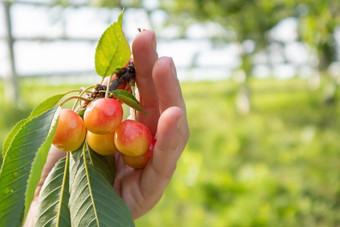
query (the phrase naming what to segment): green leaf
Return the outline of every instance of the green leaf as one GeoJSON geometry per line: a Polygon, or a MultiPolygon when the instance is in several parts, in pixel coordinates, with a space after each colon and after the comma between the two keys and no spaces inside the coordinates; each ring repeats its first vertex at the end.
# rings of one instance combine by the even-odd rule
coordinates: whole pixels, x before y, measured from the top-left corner
{"type": "MultiPolygon", "coordinates": [[[[52,142],[55,130],[54,127],[54,131],[49,134],[49,140],[45,142],[42,148],[40,148],[35,159],[33,163],[30,177],[27,185],[25,205],[26,209],[25,210],[25,216],[27,213],[28,209],[33,197],[35,189],[38,183],[44,163],[45,163],[49,148],[52,142]]],[[[53,96],[52,96],[45,100],[35,107],[28,118],[22,120],[17,123],[9,134],[3,146],[3,156],[5,157],[9,147],[16,135],[21,129],[24,124],[31,119],[54,107],[66,94],[58,94],[53,96]]]]}
{"type": "Polygon", "coordinates": [[[102,35],[98,43],[96,48],[95,59],[95,67],[97,74],[103,77],[109,76],[114,73],[114,71],[118,68],[124,67],[130,58],[131,57],[131,53],[129,44],[123,32],[122,28],[122,24],[123,12],[118,16],[118,21],[109,26],[102,35]]]}
{"type": "Polygon", "coordinates": [[[130,93],[124,90],[115,90],[111,92],[113,93],[113,95],[119,100],[131,107],[138,111],[142,112],[147,115],[147,114],[142,107],[136,98],[130,93]]]}
{"type": "Polygon", "coordinates": [[[87,145],[85,145],[78,150],[71,153],[70,160],[70,197],[69,204],[71,220],[71,226],[112,226],[110,227],[120,226],[125,227],[130,226],[134,226],[130,211],[119,196],[114,192],[113,187],[103,175],[101,171],[105,171],[107,165],[101,165],[92,158],[93,164],[88,163],[88,159],[86,156],[90,151],[86,150],[87,145]],[[102,168],[102,170],[98,172],[98,168],[102,168]]]}
{"type": "Polygon", "coordinates": [[[30,116],[30,117],[34,117],[39,115],[47,110],[52,108],[56,106],[59,101],[67,94],[64,93],[62,94],[57,94],[50,97],[45,100],[35,107],[32,112],[30,116]]]}
{"type": "Polygon", "coordinates": [[[47,99],[34,108],[29,117],[18,122],[13,128],[7,137],[3,145],[3,158],[6,154],[7,150],[11,143],[13,139],[17,133],[21,128],[24,123],[29,119],[39,115],[44,112],[54,107],[66,94],[59,94],[52,96],[47,99]]]}
{"type": "Polygon", "coordinates": [[[24,119],[20,121],[12,128],[12,129],[8,135],[3,145],[3,149],[2,153],[3,157],[5,156],[8,149],[8,148],[12,142],[14,138],[17,133],[21,128],[27,120],[28,119],[24,119]]]}
{"type": "Polygon", "coordinates": [[[111,186],[112,185],[113,185],[116,173],[116,165],[115,158],[113,157],[100,155],[93,151],[91,147],[87,145],[86,144],[86,148],[88,149],[88,155],[86,156],[89,163],[94,166],[94,168],[104,176],[111,186]]]}
{"type": "Polygon", "coordinates": [[[0,172],[0,226],[15,226],[20,225],[23,217],[26,185],[31,167],[31,165],[36,153],[40,147],[45,141],[50,129],[51,124],[53,121],[57,108],[52,108],[41,114],[27,120],[16,133],[11,142],[3,159],[3,163],[0,172]]]}
{"type": "Polygon", "coordinates": [[[54,167],[49,174],[45,181],[40,193],[39,198],[39,204],[37,214],[37,218],[36,222],[34,226],[45,226],[43,227],[52,226],[71,226],[70,214],[68,206],[69,198],[69,165],[68,158],[64,157],[57,162],[54,167]]]}
{"type": "Polygon", "coordinates": [[[49,134],[44,142],[36,153],[34,160],[33,160],[29,178],[27,182],[27,186],[25,194],[25,217],[26,217],[29,207],[34,196],[35,190],[37,186],[48,154],[56,131],[58,118],[59,116],[60,111],[61,107],[58,107],[57,112],[56,110],[55,115],[53,121],[51,122],[49,134]]]}

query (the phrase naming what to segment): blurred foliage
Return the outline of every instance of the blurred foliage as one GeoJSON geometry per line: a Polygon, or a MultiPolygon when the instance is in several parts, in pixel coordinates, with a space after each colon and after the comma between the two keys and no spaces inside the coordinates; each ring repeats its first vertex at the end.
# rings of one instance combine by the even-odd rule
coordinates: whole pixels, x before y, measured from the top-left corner
{"type": "MultiPolygon", "coordinates": [[[[240,54],[242,58],[246,63],[242,67],[246,67],[249,60],[247,55],[262,51],[273,41],[268,34],[272,28],[276,26],[280,21],[289,17],[297,18],[299,24],[298,35],[300,40],[308,44],[315,52],[319,60],[318,69],[325,70],[334,61],[337,59],[334,34],[336,29],[340,23],[340,2],[333,0],[328,1],[320,0],[300,0],[296,1],[288,0],[258,0],[254,1],[244,0],[214,0],[210,1],[198,0],[158,0],[153,1],[139,0],[83,0],[80,5],[87,5],[100,7],[117,8],[141,8],[149,4],[154,5],[154,10],[162,9],[167,15],[167,19],[163,26],[176,25],[182,30],[181,36],[186,36],[187,28],[194,24],[200,23],[204,25],[211,23],[219,24],[225,32],[223,32],[217,37],[207,34],[212,40],[226,42],[235,42],[243,45],[245,41],[250,41],[254,42],[254,49],[247,53],[247,50],[240,46],[240,54]]],[[[52,0],[50,4],[52,6],[58,5],[64,7],[71,6],[77,6],[73,0],[52,0]]],[[[245,68],[245,72],[250,72],[251,65],[249,69],[245,68]]]]}
{"type": "MultiPolygon", "coordinates": [[[[328,1],[320,0],[257,0],[253,1],[245,0],[214,0],[210,1],[198,0],[126,0],[122,1],[116,0],[84,0],[80,1],[66,0],[52,0],[48,3],[51,7],[56,6],[68,7],[87,6],[114,8],[143,8],[150,21],[151,27],[155,25],[159,29],[174,28],[175,38],[189,38],[188,29],[195,25],[200,26],[208,31],[205,38],[215,44],[214,49],[225,47],[231,43],[236,44],[240,60],[239,68],[246,76],[240,85],[239,93],[246,98],[250,108],[252,101],[250,96],[251,92],[247,83],[248,78],[252,75],[252,71],[255,65],[256,53],[266,55],[264,60],[272,71],[275,57],[270,54],[272,45],[280,46],[280,50],[276,50],[278,56],[282,57],[282,64],[294,65],[294,62],[288,62],[284,52],[287,43],[281,40],[275,40],[270,34],[273,28],[285,19],[292,18],[297,21],[298,26],[296,43],[304,44],[311,57],[308,61],[314,61],[314,55],[316,60],[310,64],[317,70],[311,72],[317,76],[330,74],[326,71],[333,62],[339,61],[339,47],[334,36],[340,24],[340,1],[332,0],[328,1]],[[160,21],[152,21],[158,13],[164,16],[160,21]]],[[[191,60],[191,66],[196,66],[199,54],[197,51],[191,60]]],[[[337,88],[338,83],[334,78],[328,77],[330,85],[337,88]]],[[[332,92],[324,100],[334,99],[332,92]]]]}
{"type": "Polygon", "coordinates": [[[176,24],[183,27],[183,32],[188,27],[196,23],[218,23],[227,31],[224,39],[242,44],[249,39],[255,43],[255,47],[254,52],[263,50],[271,41],[268,32],[281,21],[286,18],[291,17],[296,18],[299,24],[298,35],[300,40],[307,43],[311,48],[315,48],[320,62],[320,69],[325,69],[332,62],[336,60],[336,43],[334,37],[335,29],[340,25],[340,1],[332,1],[314,0],[310,1],[304,0],[293,1],[289,0],[258,0],[254,1],[244,0],[216,0],[212,1],[194,0],[178,0],[174,1],[168,0],[160,0],[161,4],[161,8],[169,13],[168,23],[172,24],[176,24]]]}
{"type": "MultiPolygon", "coordinates": [[[[168,0],[161,0],[161,8],[165,10],[169,15],[167,24],[175,24],[182,28],[183,34],[191,25],[199,23],[204,26],[210,23],[218,24],[223,28],[224,32],[216,37],[214,35],[206,34],[212,40],[223,46],[231,42],[238,44],[238,49],[241,60],[240,69],[244,70],[246,76],[249,77],[254,65],[252,58],[254,54],[265,50],[271,41],[268,34],[270,30],[282,20],[290,15],[294,6],[295,2],[288,0],[274,0],[276,1],[262,0],[253,1],[245,0],[216,0],[212,1],[194,0],[178,0],[174,1],[168,0]],[[251,48],[246,47],[250,42],[251,48]]],[[[244,90],[249,90],[246,86],[244,90]]]]}
{"type": "MultiPolygon", "coordinates": [[[[308,88],[306,80],[295,79],[289,80],[278,80],[270,79],[264,80],[250,79],[249,85],[253,92],[253,108],[250,114],[243,116],[237,113],[234,102],[237,92],[237,85],[231,80],[220,82],[182,83],[183,94],[186,101],[191,136],[188,144],[178,164],[177,169],[169,186],[165,191],[163,197],[153,210],[136,221],[136,226],[270,226],[340,226],[340,158],[339,153],[340,147],[339,138],[340,124],[339,120],[340,110],[339,104],[329,105],[321,104],[319,92],[311,92],[308,88]]],[[[21,81],[24,100],[21,109],[14,109],[0,101],[3,107],[0,116],[1,144],[12,126],[20,119],[28,115],[33,106],[48,96],[79,87],[80,86],[54,86],[32,81],[21,81]]]]}
{"type": "Polygon", "coordinates": [[[220,37],[232,41],[241,43],[246,40],[252,40],[256,42],[257,48],[262,48],[268,41],[267,32],[272,28],[280,21],[284,18],[288,17],[294,4],[294,2],[287,0],[277,0],[273,1],[263,0],[254,1],[244,0],[234,0],[230,1],[224,0],[205,1],[201,0],[180,0],[174,1],[166,0],[162,0],[161,8],[169,12],[169,19],[170,23],[174,23],[186,27],[198,22],[212,22],[221,24],[227,31],[228,36],[220,37]]]}
{"type": "Polygon", "coordinates": [[[336,41],[334,35],[336,29],[340,23],[340,1],[322,1],[314,0],[312,1],[303,1],[295,7],[295,11],[299,19],[299,33],[301,40],[305,42],[312,48],[313,48],[319,60],[317,66],[319,70],[323,71],[327,69],[331,63],[337,59],[336,41]]]}
{"type": "Polygon", "coordinates": [[[251,80],[250,85],[253,92],[253,111],[248,115],[240,117],[234,106],[235,88],[231,82],[188,83],[182,85],[187,106],[191,135],[189,143],[178,165],[174,178],[161,201],[154,210],[137,221],[137,226],[336,226],[340,224],[340,183],[340,165],[338,135],[340,124],[338,118],[340,109],[338,105],[326,106],[320,104],[319,95],[308,91],[306,81],[294,79],[289,81],[261,80],[251,80]]]}
{"type": "MultiPolygon", "coordinates": [[[[246,77],[241,86],[240,91],[240,95],[246,98],[249,104],[246,109],[250,109],[252,104],[251,95],[247,80],[252,75],[252,71],[255,65],[254,56],[259,53],[265,53],[269,51],[271,44],[278,44],[285,50],[286,42],[279,40],[274,40],[270,34],[273,28],[285,19],[292,18],[297,21],[298,26],[297,33],[297,41],[306,44],[308,51],[311,56],[315,56],[315,59],[311,66],[316,70],[312,73],[316,76],[325,75],[328,81],[330,87],[337,83],[334,78],[330,77],[327,71],[330,65],[334,62],[339,61],[339,43],[337,47],[335,36],[336,29],[340,28],[340,1],[308,0],[257,0],[253,1],[245,0],[215,0],[211,1],[197,0],[161,0],[160,8],[168,13],[167,25],[176,25],[181,28],[183,34],[187,35],[187,30],[190,26],[199,24],[204,27],[208,27],[212,24],[218,24],[223,31],[216,37],[212,34],[206,34],[209,39],[221,46],[225,46],[231,42],[238,45],[239,56],[241,60],[239,67],[246,77]]],[[[334,94],[330,94],[324,100],[335,99],[334,94]]],[[[270,56],[267,56],[267,64],[270,64],[270,56]]],[[[287,61],[286,57],[281,52],[281,56],[287,61]]]]}

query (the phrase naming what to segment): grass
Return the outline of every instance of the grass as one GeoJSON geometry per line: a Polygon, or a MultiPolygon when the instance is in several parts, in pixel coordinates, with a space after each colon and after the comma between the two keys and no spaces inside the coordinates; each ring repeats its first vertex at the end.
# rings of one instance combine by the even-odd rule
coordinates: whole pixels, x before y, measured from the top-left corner
{"type": "MultiPolygon", "coordinates": [[[[328,105],[322,102],[322,91],[310,91],[305,80],[296,79],[284,80],[250,80],[252,109],[248,115],[241,115],[234,106],[238,87],[231,81],[182,83],[183,94],[185,98],[191,135],[189,142],[179,162],[175,173],[161,200],[153,210],[136,221],[136,226],[276,226],[340,226],[340,157],[338,153],[340,149],[339,137],[340,125],[339,119],[340,111],[338,100],[328,105]]],[[[1,100],[2,110],[0,116],[0,144],[11,128],[19,119],[26,117],[34,106],[48,96],[79,87],[81,85],[59,86],[47,86],[38,82],[22,81],[23,101],[20,108],[15,108],[1,100]]]]}

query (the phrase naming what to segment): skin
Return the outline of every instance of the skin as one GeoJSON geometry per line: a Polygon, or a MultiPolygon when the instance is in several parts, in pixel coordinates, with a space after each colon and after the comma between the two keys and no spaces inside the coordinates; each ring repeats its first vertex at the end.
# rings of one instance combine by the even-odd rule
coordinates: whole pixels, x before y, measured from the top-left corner
{"type": "MultiPolygon", "coordinates": [[[[149,211],[157,204],[170,181],[175,170],[177,162],[181,155],[187,143],[189,136],[189,132],[186,114],[186,109],[176,71],[173,61],[170,57],[164,57],[158,58],[156,51],[156,45],[154,32],[150,31],[143,31],[138,34],[133,43],[132,48],[136,70],[136,81],[138,85],[140,102],[148,114],[137,113],[138,120],[146,125],[155,137],[157,141],[154,148],[153,156],[144,169],[136,170],[124,164],[119,152],[115,154],[117,162],[117,173],[114,185],[114,188],[124,201],[131,211],[132,216],[135,220],[149,211]]],[[[37,208],[37,199],[42,185],[48,173],[52,168],[56,161],[65,154],[61,151],[52,147],[42,174],[41,180],[38,187],[28,215],[26,221],[25,226],[33,226],[35,215],[37,208]]]]}

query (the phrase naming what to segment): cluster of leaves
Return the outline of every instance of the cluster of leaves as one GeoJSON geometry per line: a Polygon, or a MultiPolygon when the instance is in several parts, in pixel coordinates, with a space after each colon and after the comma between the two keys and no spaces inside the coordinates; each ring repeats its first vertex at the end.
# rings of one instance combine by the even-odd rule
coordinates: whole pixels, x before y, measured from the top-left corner
{"type": "MultiPolygon", "coordinates": [[[[71,153],[67,153],[66,157],[58,161],[46,179],[40,193],[37,218],[35,226],[117,226],[134,226],[130,211],[113,189],[113,184],[115,177],[115,160],[101,156],[92,151],[85,141],[79,149],[71,153]]],[[[35,108],[29,117],[17,123],[8,136],[3,146],[2,161],[0,173],[0,226],[15,226],[22,225],[30,206],[52,143],[56,128],[61,107],[62,100],[69,92],[50,97],[35,108]]],[[[117,21],[107,28],[99,40],[96,51],[95,63],[97,74],[104,78],[115,73],[116,69],[124,66],[131,56],[130,48],[122,29],[122,19],[123,13],[121,13],[117,21]]],[[[138,109],[142,110],[134,96],[128,92],[118,91],[108,91],[129,105],[138,109]]]]}

